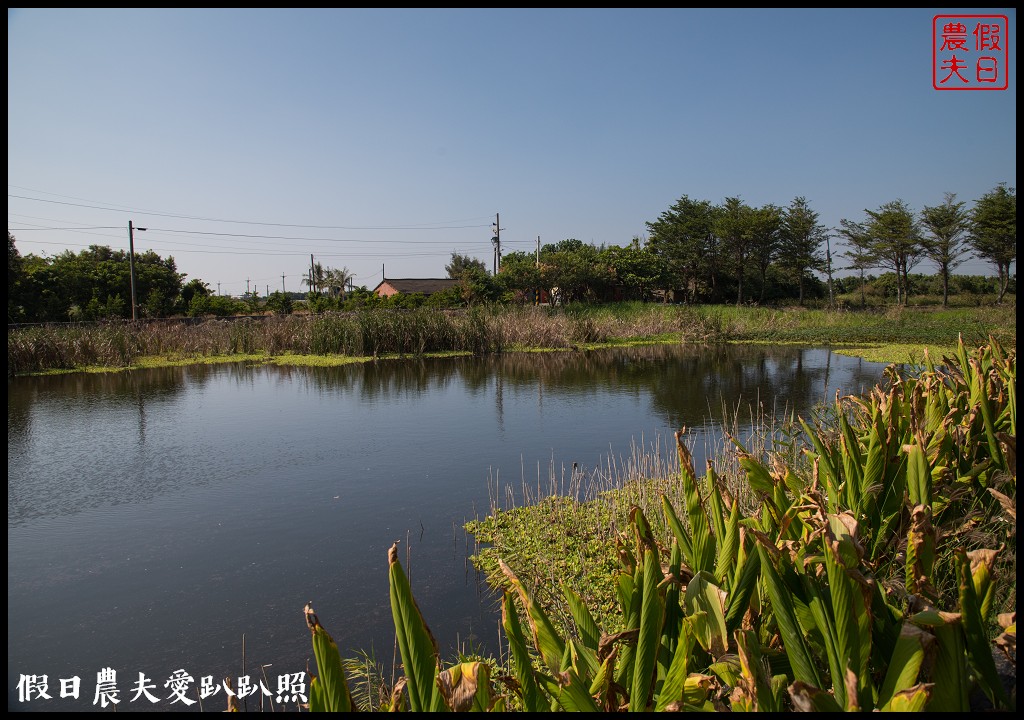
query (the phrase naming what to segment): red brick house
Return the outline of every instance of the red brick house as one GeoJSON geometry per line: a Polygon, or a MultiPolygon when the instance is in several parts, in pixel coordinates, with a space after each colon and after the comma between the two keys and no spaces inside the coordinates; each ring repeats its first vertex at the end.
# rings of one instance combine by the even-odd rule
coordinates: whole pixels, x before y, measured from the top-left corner
{"type": "Polygon", "coordinates": [[[429,295],[458,285],[459,281],[454,279],[441,279],[428,278],[424,279],[385,279],[374,288],[373,292],[380,297],[387,297],[401,293],[407,294],[418,293],[429,295]]]}

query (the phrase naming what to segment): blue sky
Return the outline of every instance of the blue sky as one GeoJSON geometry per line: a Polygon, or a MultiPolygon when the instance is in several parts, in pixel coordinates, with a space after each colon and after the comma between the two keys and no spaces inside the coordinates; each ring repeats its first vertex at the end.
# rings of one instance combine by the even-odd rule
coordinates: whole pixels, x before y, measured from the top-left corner
{"type": "MultiPolygon", "coordinates": [[[[148,231],[136,234],[136,247],[174,256],[180,271],[233,295],[252,288],[299,290],[312,254],[325,265],[353,270],[357,284],[373,288],[383,277],[442,277],[453,250],[492,263],[491,225],[499,213],[505,253],[572,238],[597,245],[626,245],[683,195],[718,203],[733,195],[752,205],[783,204],[804,195],[829,228],[899,198],[918,211],[952,191],[969,204],[1002,182],[1016,188],[1016,38],[1015,9],[868,9],[864,10],[254,9],[17,9],[8,11],[8,224],[22,254],[81,250],[93,243],[127,249],[129,220],[148,231]],[[1006,14],[1009,19],[1009,88],[1004,91],[936,91],[932,86],[932,21],[935,14],[1006,14]]],[[[972,260],[958,272],[994,274],[992,266],[972,260]]]]}

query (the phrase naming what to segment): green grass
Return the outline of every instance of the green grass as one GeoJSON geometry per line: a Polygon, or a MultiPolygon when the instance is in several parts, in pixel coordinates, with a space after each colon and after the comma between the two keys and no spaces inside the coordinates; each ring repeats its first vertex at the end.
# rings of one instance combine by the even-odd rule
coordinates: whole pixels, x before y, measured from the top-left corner
{"type": "Polygon", "coordinates": [[[622,303],[610,305],[558,308],[511,306],[457,310],[378,310],[311,316],[307,315],[182,324],[174,321],[136,324],[56,325],[8,329],[8,375],[20,375],[56,371],[96,371],[210,362],[231,362],[259,357],[274,358],[278,364],[329,365],[392,357],[588,349],[641,344],[788,343],[843,348],[844,352],[891,362],[911,362],[918,348],[934,348],[933,356],[956,345],[961,336],[969,346],[979,346],[992,336],[1005,347],[1016,348],[1015,305],[940,309],[893,307],[880,311],[866,311],[622,303]]]}

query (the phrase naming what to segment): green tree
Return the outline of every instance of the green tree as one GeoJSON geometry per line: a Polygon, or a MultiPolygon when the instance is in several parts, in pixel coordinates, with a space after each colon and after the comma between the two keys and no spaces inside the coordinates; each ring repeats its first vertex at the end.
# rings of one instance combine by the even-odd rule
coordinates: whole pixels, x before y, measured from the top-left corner
{"type": "Polygon", "coordinates": [[[451,260],[445,267],[448,278],[453,279],[461,279],[465,271],[480,271],[487,272],[487,268],[486,263],[478,259],[452,251],[451,260]]]}
{"type": "Polygon", "coordinates": [[[780,247],[783,218],[783,210],[771,203],[751,211],[750,218],[749,238],[751,257],[759,273],[760,285],[760,291],[759,302],[764,301],[768,268],[775,261],[780,247]]]}
{"type": "Polygon", "coordinates": [[[185,275],[178,273],[173,257],[162,258],[151,249],[135,255],[137,297],[145,299],[145,310],[152,317],[167,317],[173,313],[176,301],[180,294],[185,275]]]}
{"type": "Polygon", "coordinates": [[[556,288],[558,296],[562,302],[567,303],[588,301],[601,297],[612,281],[612,271],[606,264],[601,262],[597,248],[576,239],[566,239],[554,245],[547,245],[541,251],[541,276],[545,287],[556,288]]]}
{"type": "Polygon", "coordinates": [[[720,239],[722,246],[722,254],[731,275],[737,281],[737,306],[743,303],[743,282],[749,260],[753,252],[753,210],[737,197],[728,197],[720,208],[714,225],[715,233],[720,239]]]}
{"type": "Polygon", "coordinates": [[[274,291],[267,299],[265,304],[267,309],[269,309],[278,315],[286,315],[291,314],[293,307],[292,299],[285,293],[281,291],[274,291]]]}
{"type": "Polygon", "coordinates": [[[212,291],[207,283],[199,279],[192,279],[182,287],[179,298],[178,307],[179,311],[190,316],[202,315],[204,312],[198,310],[204,305],[203,298],[207,298],[212,295],[212,291]],[[194,305],[197,312],[193,312],[194,305]]]}
{"type": "Polygon", "coordinates": [[[502,290],[516,302],[539,301],[539,292],[543,285],[537,258],[534,254],[520,251],[515,251],[503,256],[501,269],[496,279],[502,290]]]}
{"type": "Polygon", "coordinates": [[[943,306],[948,306],[950,272],[961,264],[965,255],[969,252],[968,233],[970,225],[970,216],[963,202],[957,202],[955,193],[945,193],[943,204],[933,207],[925,206],[921,214],[921,223],[927,234],[924,239],[924,249],[926,254],[938,267],[942,282],[943,306]]]}
{"type": "Polygon", "coordinates": [[[612,246],[602,251],[602,259],[611,268],[615,278],[622,288],[626,299],[648,300],[652,291],[659,288],[664,288],[669,278],[668,266],[663,258],[651,251],[649,247],[641,246],[640,238],[634,238],[632,243],[624,247],[612,246]]]}
{"type": "Polygon", "coordinates": [[[482,261],[453,251],[450,263],[445,266],[448,277],[460,281],[455,292],[447,292],[431,301],[430,305],[450,304],[454,301],[461,305],[471,305],[497,301],[503,288],[493,276],[488,272],[486,264],[482,261]]]}
{"type": "Polygon", "coordinates": [[[1008,287],[1011,266],[1016,256],[1016,199],[1015,188],[1007,188],[1005,183],[1001,183],[995,188],[981,197],[976,203],[971,215],[972,223],[970,234],[970,242],[980,257],[996,265],[999,279],[999,294],[997,302],[1001,303],[1008,287]]]}
{"type": "Polygon", "coordinates": [[[24,273],[23,262],[16,245],[15,238],[9,231],[9,258],[7,291],[8,297],[8,316],[9,322],[17,322],[23,314],[23,309],[20,304],[21,286],[24,273]]]}
{"type": "Polygon", "coordinates": [[[345,300],[348,287],[354,278],[354,274],[346,267],[341,268],[327,269],[324,274],[322,287],[326,288],[330,297],[337,298],[341,301],[345,300]]]}
{"type": "Polygon", "coordinates": [[[459,284],[465,304],[472,305],[497,302],[500,298],[502,292],[501,287],[494,276],[485,270],[475,269],[467,269],[463,274],[459,284]]]}
{"type": "Polygon", "coordinates": [[[798,282],[799,304],[803,306],[805,293],[805,282],[809,273],[822,267],[824,259],[821,253],[821,247],[828,237],[828,230],[818,222],[818,214],[811,209],[806,199],[801,196],[794,199],[783,213],[777,263],[782,272],[798,282]]]}
{"type": "Polygon", "coordinates": [[[190,299],[184,314],[190,317],[200,317],[209,314],[214,314],[212,307],[212,302],[213,296],[206,296],[198,294],[193,294],[190,299]]]}
{"type": "MultiPolygon", "coordinates": [[[[245,304],[231,297],[223,295],[214,295],[204,299],[205,310],[202,314],[208,313],[218,317],[225,317],[242,314],[248,311],[245,304]]],[[[194,296],[194,300],[199,296],[194,296]]]]}
{"type": "MultiPolygon", "coordinates": [[[[76,317],[87,319],[90,309],[123,307],[126,318],[131,316],[130,304],[110,303],[111,299],[131,297],[131,283],[128,252],[94,245],[77,254],[69,250],[52,257],[40,258],[31,255],[23,258],[23,300],[25,321],[65,321],[74,306],[76,317]],[[100,298],[109,298],[105,304],[100,298]]],[[[147,311],[154,316],[164,316],[171,313],[181,292],[184,274],[178,273],[173,258],[162,258],[153,251],[136,254],[136,277],[137,297],[141,298],[147,311]]]]}
{"type": "Polygon", "coordinates": [[[897,277],[897,302],[904,305],[909,297],[909,271],[922,257],[924,250],[919,225],[912,210],[901,199],[880,206],[876,211],[866,210],[869,217],[865,227],[873,248],[873,252],[880,267],[894,271],[897,277]]]}
{"type": "Polygon", "coordinates": [[[861,306],[866,307],[866,282],[865,271],[877,267],[877,257],[875,248],[864,224],[841,218],[838,235],[846,241],[847,250],[840,255],[849,260],[849,269],[857,270],[860,278],[861,300],[861,306]]]}
{"type": "Polygon", "coordinates": [[[649,233],[647,248],[665,263],[673,288],[682,290],[682,296],[691,303],[706,295],[714,295],[718,271],[719,242],[713,228],[718,209],[711,202],[694,200],[684,195],[655,221],[646,223],[649,233]]]}
{"type": "Polygon", "coordinates": [[[302,284],[307,285],[310,289],[311,293],[323,292],[326,287],[328,271],[321,263],[317,262],[312,266],[311,273],[302,279],[302,284]]]}

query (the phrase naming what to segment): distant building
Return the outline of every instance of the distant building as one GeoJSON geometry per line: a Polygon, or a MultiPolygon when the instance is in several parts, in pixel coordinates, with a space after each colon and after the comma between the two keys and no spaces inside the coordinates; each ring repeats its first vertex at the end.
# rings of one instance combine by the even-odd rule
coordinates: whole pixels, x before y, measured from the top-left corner
{"type": "Polygon", "coordinates": [[[418,293],[429,295],[458,285],[459,281],[455,279],[439,278],[427,278],[423,279],[385,279],[374,288],[373,293],[381,297],[387,297],[401,293],[407,294],[418,293]]]}

